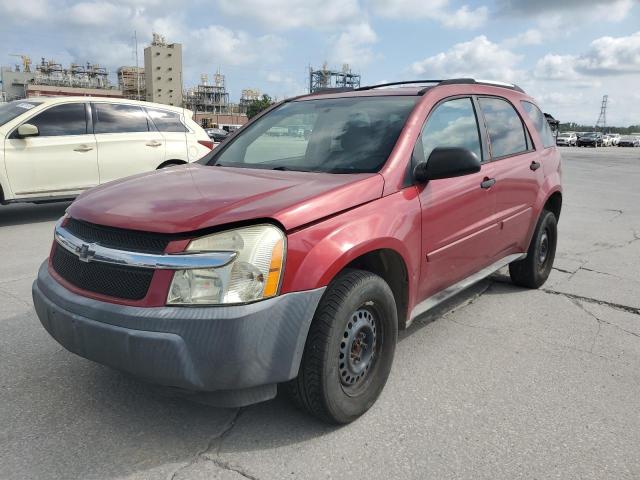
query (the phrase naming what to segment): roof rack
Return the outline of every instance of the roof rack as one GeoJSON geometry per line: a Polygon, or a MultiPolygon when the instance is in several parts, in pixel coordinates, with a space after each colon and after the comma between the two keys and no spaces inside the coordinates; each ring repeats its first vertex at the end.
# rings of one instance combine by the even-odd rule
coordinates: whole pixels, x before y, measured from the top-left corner
{"type": "Polygon", "coordinates": [[[396,86],[418,84],[429,84],[427,83],[438,84],[444,80],[411,80],[409,81],[401,81],[384,83],[360,87],[354,90],[360,91],[386,87],[392,86],[396,86]]]}
{"type": "MultiPolygon", "coordinates": [[[[434,80],[415,80],[391,82],[366,86],[355,89],[357,91],[369,90],[383,87],[407,85],[424,84],[446,85],[461,84],[477,84],[497,86],[514,90],[523,93],[525,93],[520,87],[514,84],[504,82],[489,80],[478,80],[471,78],[452,78],[454,79],[434,80]]],[[[419,90],[418,94],[423,95],[431,86],[419,90]]]]}

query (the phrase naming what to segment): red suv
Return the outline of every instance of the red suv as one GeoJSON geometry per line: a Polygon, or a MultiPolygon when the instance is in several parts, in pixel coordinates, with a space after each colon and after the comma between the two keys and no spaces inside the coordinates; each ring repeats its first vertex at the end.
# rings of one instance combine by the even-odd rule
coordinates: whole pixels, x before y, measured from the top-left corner
{"type": "Polygon", "coordinates": [[[41,267],[33,287],[34,306],[45,329],[69,351],[155,383],[206,393],[211,404],[240,406],[273,398],[280,384],[300,406],[323,420],[342,424],[354,420],[374,403],[390,374],[398,332],[430,308],[507,264],[514,284],[535,288],[545,283],[554,259],[561,202],[561,161],[550,129],[535,101],[514,85],[456,79],[441,81],[404,82],[301,96],[276,104],[233,135],[198,163],[131,177],[94,188],[79,197],[56,226],[50,258],[41,267]]]}

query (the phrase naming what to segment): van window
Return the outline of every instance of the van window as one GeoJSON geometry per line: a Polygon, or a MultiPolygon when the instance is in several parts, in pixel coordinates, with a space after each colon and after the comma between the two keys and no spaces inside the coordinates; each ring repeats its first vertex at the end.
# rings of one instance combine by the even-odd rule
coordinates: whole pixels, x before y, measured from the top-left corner
{"type": "Polygon", "coordinates": [[[95,103],[95,121],[94,130],[96,134],[107,133],[147,132],[149,130],[146,113],[141,107],[132,105],[101,103],[95,103]]]}
{"type": "Polygon", "coordinates": [[[538,107],[530,102],[522,101],[522,105],[527,114],[532,121],[541,138],[542,138],[544,149],[555,145],[555,138],[551,129],[544,115],[538,107]]]}
{"type": "Polygon", "coordinates": [[[517,154],[528,150],[526,136],[522,120],[512,105],[505,100],[497,98],[481,97],[479,101],[487,127],[491,147],[492,157],[495,158],[517,154]]]}
{"type": "Polygon", "coordinates": [[[35,125],[39,130],[39,136],[43,137],[52,136],[85,135],[87,132],[85,103],[73,103],[54,106],[40,113],[26,122],[35,125]]]}
{"type": "Polygon", "coordinates": [[[184,124],[181,122],[179,114],[172,112],[147,108],[147,111],[158,131],[163,132],[184,132],[188,131],[184,124]]]}
{"type": "Polygon", "coordinates": [[[477,121],[471,98],[459,98],[439,104],[429,117],[422,131],[422,141],[425,158],[426,160],[436,147],[458,147],[465,148],[475,153],[482,160],[482,152],[477,121]]]}

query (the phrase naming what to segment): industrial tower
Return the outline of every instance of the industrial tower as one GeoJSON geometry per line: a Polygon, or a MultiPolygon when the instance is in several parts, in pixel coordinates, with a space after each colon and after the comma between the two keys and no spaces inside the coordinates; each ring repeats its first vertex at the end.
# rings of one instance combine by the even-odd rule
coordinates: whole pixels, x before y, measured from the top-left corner
{"type": "Polygon", "coordinates": [[[606,111],[607,107],[608,95],[604,95],[602,99],[601,109],[600,114],[597,121],[595,127],[596,132],[600,126],[601,130],[602,128],[602,132],[605,132],[607,126],[606,123],[606,111]]]}

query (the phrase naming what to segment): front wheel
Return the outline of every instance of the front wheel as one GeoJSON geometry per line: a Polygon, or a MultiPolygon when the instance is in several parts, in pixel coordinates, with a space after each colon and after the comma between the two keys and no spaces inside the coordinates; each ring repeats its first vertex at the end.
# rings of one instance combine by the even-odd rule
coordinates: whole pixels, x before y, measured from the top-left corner
{"type": "Polygon", "coordinates": [[[557,220],[555,214],[547,210],[543,210],[539,219],[525,259],[513,262],[509,266],[509,270],[510,276],[514,284],[529,288],[538,288],[544,284],[551,272],[555,256],[557,241],[557,220]]]}
{"type": "Polygon", "coordinates": [[[298,376],[285,385],[289,396],[298,406],[325,422],[337,424],[346,424],[356,419],[372,406],[380,394],[387,380],[393,360],[397,338],[397,312],[394,297],[387,283],[379,276],[363,270],[347,269],[330,283],[316,311],[307,339],[298,376]]]}

